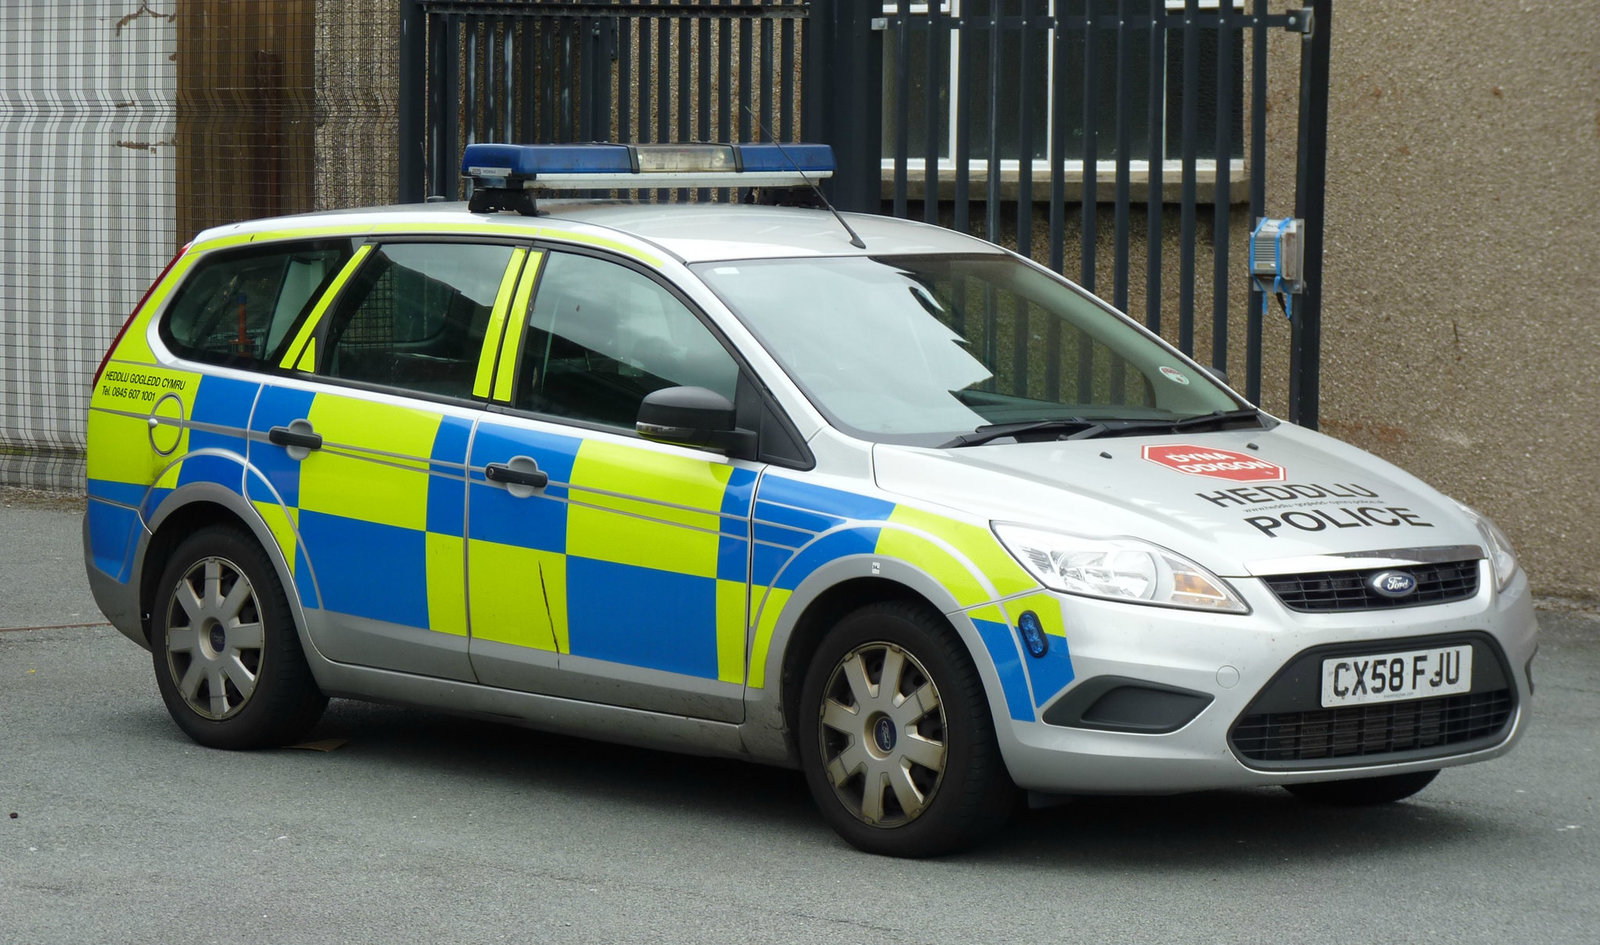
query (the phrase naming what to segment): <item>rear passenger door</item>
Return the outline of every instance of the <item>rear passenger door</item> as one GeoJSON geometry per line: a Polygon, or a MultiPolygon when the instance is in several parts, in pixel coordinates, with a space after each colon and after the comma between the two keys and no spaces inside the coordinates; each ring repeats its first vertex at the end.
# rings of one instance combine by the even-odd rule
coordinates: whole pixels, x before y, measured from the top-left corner
{"type": "Polygon", "coordinates": [[[522,320],[508,321],[503,380],[495,396],[508,403],[482,421],[471,449],[467,531],[473,667],[483,683],[589,701],[729,721],[742,719],[751,496],[761,466],[712,452],[645,441],[633,431],[639,404],[650,391],[683,384],[710,388],[734,401],[741,378],[738,361],[688,304],[650,272],[615,258],[554,249],[545,254],[532,303],[522,320]]]}
{"type": "Polygon", "coordinates": [[[337,661],[462,680],[474,678],[467,654],[464,525],[467,450],[492,371],[497,334],[529,251],[509,244],[410,240],[363,245],[287,350],[281,365],[291,374],[263,388],[251,420],[251,464],[258,470],[250,494],[284,545],[314,641],[324,655],[337,661]]]}

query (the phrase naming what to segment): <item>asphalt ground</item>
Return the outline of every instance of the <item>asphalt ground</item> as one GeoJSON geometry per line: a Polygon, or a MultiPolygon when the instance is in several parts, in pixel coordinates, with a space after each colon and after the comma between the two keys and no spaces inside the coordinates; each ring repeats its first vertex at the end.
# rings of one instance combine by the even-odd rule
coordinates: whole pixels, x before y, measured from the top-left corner
{"type": "Polygon", "coordinates": [[[1384,808],[1343,811],[1308,806],[1273,788],[1164,797],[1083,799],[1028,814],[978,852],[935,861],[901,862],[855,853],[820,823],[795,772],[622,748],[429,712],[335,700],[306,748],[247,753],[204,750],[180,735],[160,704],[147,655],[103,622],[86,587],[79,544],[82,499],[0,489],[0,943],[569,942],[1296,942],[1586,943],[1600,940],[1600,617],[1578,610],[1543,610],[1534,725],[1515,753],[1491,763],[1449,770],[1414,800],[1384,808]]]}

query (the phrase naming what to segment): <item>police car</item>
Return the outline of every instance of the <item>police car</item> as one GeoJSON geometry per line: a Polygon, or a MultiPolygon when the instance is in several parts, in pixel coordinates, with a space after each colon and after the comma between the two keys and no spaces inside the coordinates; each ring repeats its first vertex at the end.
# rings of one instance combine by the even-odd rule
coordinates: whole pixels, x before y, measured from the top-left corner
{"type": "Polygon", "coordinates": [[[472,201],[316,214],[211,228],[179,252],[127,322],[96,374],[88,422],[86,565],[99,606],[122,632],[151,651],[159,691],[177,724],[198,743],[227,749],[282,745],[303,737],[332,695],[434,707],[622,742],[799,767],[826,821],[860,849],[912,857],[956,850],[988,836],[1026,793],[1148,793],[1272,784],[1330,804],[1392,802],[1424,788],[1439,770],[1507,753],[1527,723],[1536,630],[1527,583],[1504,536],[1485,518],[1372,455],[1265,415],[1156,336],[1051,271],[981,240],[916,222],[785,206],[552,199],[571,188],[778,187],[829,174],[831,155],[822,146],[471,146],[464,154],[472,201]]]}

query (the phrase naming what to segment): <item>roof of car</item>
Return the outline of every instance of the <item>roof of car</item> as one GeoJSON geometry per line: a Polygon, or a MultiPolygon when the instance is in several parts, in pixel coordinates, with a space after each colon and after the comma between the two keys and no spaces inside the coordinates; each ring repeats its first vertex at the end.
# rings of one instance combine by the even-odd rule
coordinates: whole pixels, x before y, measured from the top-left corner
{"type": "Polygon", "coordinates": [[[248,221],[211,229],[197,236],[197,242],[227,235],[256,234],[310,226],[359,231],[377,224],[386,230],[415,226],[420,231],[485,226],[512,235],[556,237],[563,229],[592,236],[608,234],[648,243],[686,262],[801,256],[909,255],[931,253],[991,253],[1000,251],[989,243],[939,227],[884,216],[851,213],[843,215],[867,247],[855,248],[841,223],[826,210],[729,204],[656,204],[607,201],[541,200],[539,216],[529,217],[509,213],[471,214],[464,203],[433,203],[332,211],[248,221]]]}

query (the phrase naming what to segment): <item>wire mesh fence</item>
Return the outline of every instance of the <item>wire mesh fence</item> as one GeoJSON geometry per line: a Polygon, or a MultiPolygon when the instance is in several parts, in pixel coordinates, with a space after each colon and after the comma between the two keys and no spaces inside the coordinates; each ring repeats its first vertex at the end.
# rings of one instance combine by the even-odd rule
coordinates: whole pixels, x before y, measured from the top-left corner
{"type": "MultiPolygon", "coordinates": [[[[377,0],[57,0],[10,4],[0,50],[0,454],[71,454],[83,448],[89,382],[109,343],[150,282],[176,250],[203,228],[255,217],[395,199],[395,3],[377,0]]],[[[62,463],[12,460],[0,465],[0,483],[55,486],[62,463]]]]}

